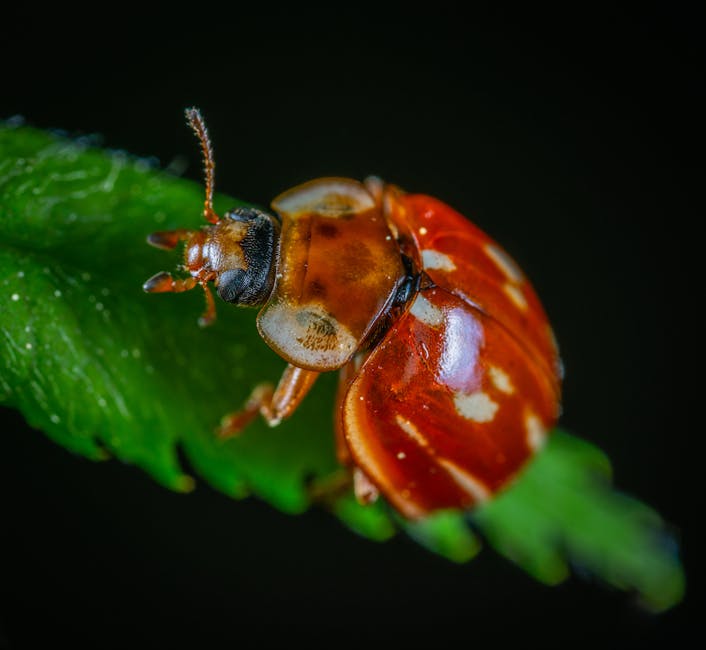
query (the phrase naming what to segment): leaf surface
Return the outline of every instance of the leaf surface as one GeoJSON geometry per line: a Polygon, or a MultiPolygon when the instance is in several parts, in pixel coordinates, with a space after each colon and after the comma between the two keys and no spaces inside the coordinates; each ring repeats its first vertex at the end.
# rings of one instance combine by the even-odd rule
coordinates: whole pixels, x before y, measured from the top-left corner
{"type": "MultiPolygon", "coordinates": [[[[145,295],[141,284],[158,270],[173,270],[178,254],[157,251],[144,243],[150,231],[201,226],[202,187],[155,169],[145,162],[123,154],[104,152],[46,132],[0,124],[0,404],[20,409],[29,423],[66,448],[96,461],[111,456],[140,467],[169,489],[188,491],[195,481],[179,466],[179,447],[199,477],[233,498],[254,494],[287,513],[300,513],[311,504],[311,486],[325,484],[337,473],[332,430],[332,410],[336,376],[323,376],[293,418],[272,430],[257,420],[242,436],[222,444],[212,433],[222,415],[239,407],[257,382],[276,381],[285,364],[260,339],[254,324],[255,312],[219,304],[216,325],[202,330],[195,324],[204,304],[198,291],[177,295],[145,295]]],[[[429,549],[460,563],[469,560],[480,550],[479,528],[492,545],[542,582],[553,584],[566,578],[570,559],[619,588],[636,590],[651,609],[666,609],[680,600],[685,580],[672,542],[658,516],[647,507],[612,490],[609,483],[610,463],[596,448],[560,432],[514,486],[472,517],[446,512],[417,523],[401,522],[383,503],[362,507],[347,493],[327,502],[332,512],[355,531],[374,540],[386,540],[400,528],[429,549]]],[[[217,196],[216,207],[221,213],[240,202],[217,196]]]]}

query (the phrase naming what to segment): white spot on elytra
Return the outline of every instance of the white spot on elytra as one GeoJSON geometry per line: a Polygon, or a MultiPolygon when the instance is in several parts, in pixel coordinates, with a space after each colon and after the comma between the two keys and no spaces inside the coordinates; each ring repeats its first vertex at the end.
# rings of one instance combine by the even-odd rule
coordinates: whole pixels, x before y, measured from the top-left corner
{"type": "Polygon", "coordinates": [[[398,459],[402,460],[406,458],[406,454],[403,452],[401,451],[397,453],[397,459],[398,459]]]}
{"type": "Polygon", "coordinates": [[[11,295],[11,300],[17,302],[15,301],[19,301],[20,297],[19,294],[15,293],[11,295]]]}
{"type": "Polygon", "coordinates": [[[488,366],[488,375],[494,387],[503,393],[510,395],[514,393],[514,387],[508,375],[501,369],[495,366],[488,366]]]}
{"type": "Polygon", "coordinates": [[[438,327],[444,322],[443,312],[426,299],[422,294],[418,294],[410,310],[410,314],[422,322],[432,327],[438,327]]]}
{"type": "Polygon", "coordinates": [[[473,497],[476,502],[482,502],[487,500],[491,497],[491,492],[485,484],[465,470],[461,468],[451,461],[444,459],[438,459],[439,464],[445,469],[456,484],[473,497]]]}
{"type": "Polygon", "coordinates": [[[401,429],[421,447],[428,447],[428,442],[426,439],[413,423],[398,414],[396,414],[395,418],[398,425],[401,429]]]}
{"type": "Polygon", "coordinates": [[[517,307],[524,311],[527,310],[528,306],[527,300],[522,292],[518,287],[514,285],[506,282],[503,286],[503,289],[508,296],[517,307]]]}
{"type": "Polygon", "coordinates": [[[467,419],[480,423],[485,423],[493,420],[498,409],[499,405],[495,402],[484,392],[480,391],[469,394],[463,393],[454,393],[454,403],[458,413],[467,419]]]}
{"type": "Polygon", "coordinates": [[[428,232],[427,228],[423,226],[418,229],[419,234],[423,236],[427,234],[428,232]]]}
{"type": "Polygon", "coordinates": [[[511,282],[520,283],[524,280],[524,276],[515,262],[511,259],[507,253],[494,244],[486,244],[484,248],[486,253],[496,265],[511,282]]]}
{"type": "Polygon", "coordinates": [[[25,348],[29,350],[31,350],[33,346],[32,347],[32,343],[29,342],[25,344],[25,348]]]}
{"type": "Polygon", "coordinates": [[[526,440],[528,447],[534,451],[537,451],[543,447],[546,441],[547,435],[546,430],[540,419],[533,413],[529,412],[525,417],[526,440]]]}
{"type": "Polygon", "coordinates": [[[440,270],[448,272],[456,270],[456,266],[448,256],[438,251],[431,249],[422,250],[422,260],[424,268],[440,270]]]}

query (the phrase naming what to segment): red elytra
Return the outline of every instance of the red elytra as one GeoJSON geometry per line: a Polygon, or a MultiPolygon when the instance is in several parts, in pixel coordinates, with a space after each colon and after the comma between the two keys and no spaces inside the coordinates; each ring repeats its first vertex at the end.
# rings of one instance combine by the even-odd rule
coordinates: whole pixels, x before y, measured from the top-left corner
{"type": "Polygon", "coordinates": [[[272,202],[275,214],[240,207],[219,218],[212,206],[214,166],[210,142],[200,113],[192,108],[186,114],[201,142],[207,169],[205,216],[210,225],[200,229],[153,233],[147,241],[164,249],[185,241],[185,264],[190,276],[182,280],[160,272],[143,286],[147,292],[184,291],[201,284],[208,298],[202,325],[212,321],[216,310],[207,284],[212,281],[223,299],[236,305],[259,306],[258,329],[265,342],[289,363],[276,389],[267,383],[256,387],[242,410],[224,417],[219,431],[222,436],[236,435],[259,413],[272,427],[293,413],[322,371],[341,370],[335,414],[338,459],[350,469],[358,499],[368,503],[380,493],[405,517],[415,519],[445,508],[467,509],[486,500],[507,484],[542,445],[559,412],[561,369],[555,340],[542,306],[526,277],[501,247],[459,213],[431,196],[408,194],[373,177],[363,183],[343,178],[321,178],[287,191],[272,202]]]}

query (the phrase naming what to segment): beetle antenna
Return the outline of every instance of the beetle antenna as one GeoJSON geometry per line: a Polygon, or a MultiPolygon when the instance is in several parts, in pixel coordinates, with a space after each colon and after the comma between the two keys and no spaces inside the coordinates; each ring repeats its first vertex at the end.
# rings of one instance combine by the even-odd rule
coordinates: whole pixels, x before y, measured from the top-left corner
{"type": "Polygon", "coordinates": [[[215,224],[220,220],[213,208],[213,194],[215,183],[215,165],[212,147],[207,129],[202,116],[199,110],[195,108],[190,108],[185,110],[185,114],[188,122],[194,132],[199,139],[201,146],[204,162],[204,167],[206,187],[205,189],[204,216],[207,221],[215,224]]]}

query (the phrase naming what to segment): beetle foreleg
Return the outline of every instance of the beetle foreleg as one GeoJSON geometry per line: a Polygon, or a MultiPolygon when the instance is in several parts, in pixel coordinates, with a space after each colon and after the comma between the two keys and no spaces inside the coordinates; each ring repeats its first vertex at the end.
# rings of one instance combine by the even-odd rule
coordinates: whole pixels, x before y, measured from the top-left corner
{"type": "Polygon", "coordinates": [[[242,410],[228,415],[223,418],[217,432],[220,438],[226,438],[234,436],[241,432],[259,413],[269,426],[275,426],[293,413],[308,393],[320,373],[316,371],[306,370],[289,364],[285,370],[275,390],[269,382],[257,385],[246,402],[242,410]]]}
{"type": "Polygon", "coordinates": [[[173,292],[178,293],[190,290],[195,286],[197,282],[196,278],[192,277],[184,279],[173,278],[168,272],[161,272],[154,275],[143,284],[143,291],[150,293],[154,293],[173,292]]]}
{"type": "Polygon", "coordinates": [[[201,282],[202,288],[203,288],[206,302],[206,308],[202,315],[198,318],[198,324],[202,327],[206,327],[212,324],[216,317],[216,308],[213,296],[206,282],[201,282]]]}
{"type": "Polygon", "coordinates": [[[165,231],[159,231],[151,233],[147,238],[147,242],[154,247],[166,250],[174,249],[180,241],[186,241],[193,232],[192,230],[182,229],[175,229],[177,230],[165,231]]]}

